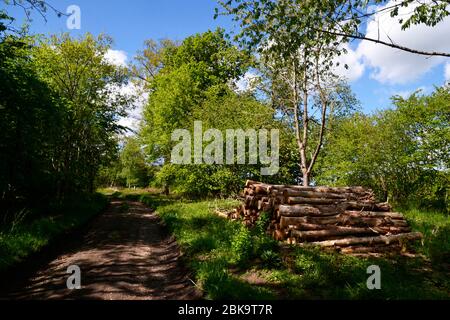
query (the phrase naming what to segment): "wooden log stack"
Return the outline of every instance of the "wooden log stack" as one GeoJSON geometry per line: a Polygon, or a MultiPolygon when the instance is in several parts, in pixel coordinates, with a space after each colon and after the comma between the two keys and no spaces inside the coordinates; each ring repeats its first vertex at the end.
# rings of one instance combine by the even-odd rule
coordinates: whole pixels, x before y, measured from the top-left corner
{"type": "Polygon", "coordinates": [[[328,248],[332,247],[342,252],[349,253],[385,252],[401,249],[406,241],[421,239],[422,235],[418,233],[412,232],[402,214],[394,212],[389,204],[376,202],[374,194],[370,189],[359,187],[308,187],[289,185],[271,185],[249,180],[246,184],[243,194],[243,204],[228,218],[235,219],[240,219],[248,226],[253,226],[263,211],[270,215],[269,231],[275,239],[292,244],[297,243],[304,245],[311,244],[328,248]]]}

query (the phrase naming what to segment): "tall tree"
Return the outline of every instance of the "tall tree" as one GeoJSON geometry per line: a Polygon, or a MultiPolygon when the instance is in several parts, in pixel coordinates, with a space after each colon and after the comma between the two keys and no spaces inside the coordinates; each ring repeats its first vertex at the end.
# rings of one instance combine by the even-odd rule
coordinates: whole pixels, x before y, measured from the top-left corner
{"type": "Polygon", "coordinates": [[[64,120],[64,105],[62,99],[50,88],[48,84],[41,80],[37,72],[32,59],[32,44],[35,39],[7,36],[0,44],[0,129],[2,136],[0,143],[0,204],[2,214],[7,212],[9,208],[17,209],[48,203],[49,199],[54,196],[57,177],[57,173],[54,167],[59,161],[59,149],[63,144],[60,125],[64,120]]]}
{"type": "MultiPolygon", "coordinates": [[[[450,57],[450,52],[439,52],[427,51],[421,48],[414,48],[395,43],[387,34],[387,39],[379,36],[375,38],[367,36],[363,30],[371,19],[378,14],[387,14],[393,17],[398,17],[398,22],[404,30],[419,24],[434,26],[439,23],[450,14],[449,10],[450,0],[423,1],[417,0],[327,0],[320,1],[308,0],[226,0],[219,2],[225,13],[233,15],[234,19],[240,23],[240,31],[237,38],[244,37],[247,44],[258,44],[268,34],[274,34],[278,29],[289,34],[287,38],[290,44],[297,46],[296,41],[302,38],[306,35],[324,39],[330,44],[334,42],[341,44],[346,43],[351,39],[374,42],[378,44],[413,53],[430,56],[441,56],[450,57]],[[407,14],[401,11],[406,8],[407,14]]],[[[343,46],[340,50],[344,50],[343,46]]]]}
{"type": "Polygon", "coordinates": [[[323,35],[312,27],[308,27],[304,20],[299,26],[296,21],[286,21],[284,17],[298,17],[307,7],[318,15],[325,15],[329,13],[329,7],[307,1],[301,4],[287,1],[264,1],[258,4],[251,1],[237,2],[236,7],[231,7],[232,0],[222,5],[241,23],[242,31],[236,38],[247,49],[256,51],[262,63],[263,70],[269,79],[269,94],[275,107],[287,113],[295,132],[300,161],[299,165],[302,176],[303,185],[308,186],[311,181],[311,176],[318,156],[322,148],[330,116],[338,106],[355,100],[347,97],[352,94],[343,80],[338,78],[333,72],[336,57],[342,53],[334,37],[330,35],[323,35]],[[295,36],[291,33],[296,30],[295,36]]]}
{"type": "Polygon", "coordinates": [[[315,47],[303,45],[293,54],[289,57],[280,56],[278,50],[268,50],[262,53],[262,71],[267,80],[268,89],[271,100],[272,106],[286,116],[288,122],[294,131],[300,160],[299,164],[303,185],[308,186],[311,181],[311,176],[318,157],[324,144],[327,131],[331,129],[332,119],[334,115],[345,110],[350,110],[356,107],[358,103],[347,84],[331,71],[333,53],[327,53],[327,48],[323,48],[319,45],[315,47]]]}
{"type": "Polygon", "coordinates": [[[211,31],[186,38],[179,46],[165,45],[159,58],[154,58],[153,54],[149,55],[151,59],[141,56],[139,61],[147,61],[139,63],[146,65],[145,70],[157,67],[157,74],[146,78],[149,83],[147,87],[150,94],[148,103],[144,110],[144,121],[143,132],[144,140],[148,147],[147,153],[155,160],[161,158],[169,162],[172,148],[171,135],[175,129],[186,129],[191,128],[194,120],[191,116],[194,108],[200,105],[205,100],[207,89],[216,86],[227,86],[228,83],[237,79],[244,74],[248,63],[248,57],[225,39],[224,31],[220,29],[216,31],[211,31]]]}
{"type": "Polygon", "coordinates": [[[105,55],[111,46],[111,39],[105,36],[94,37],[88,34],[81,39],[73,39],[67,33],[59,36],[53,36],[49,39],[45,39],[34,49],[34,59],[41,78],[65,100],[67,113],[62,134],[65,142],[64,147],[59,150],[63,160],[58,167],[61,177],[60,190],[61,194],[71,191],[91,191],[97,171],[103,160],[107,159],[108,152],[115,147],[116,141],[113,136],[124,129],[117,124],[118,117],[125,115],[125,108],[131,104],[132,97],[121,92],[121,87],[127,84],[128,79],[124,68],[114,65],[106,59],[105,55]]]}
{"type": "MultiPolygon", "coordinates": [[[[162,159],[164,165],[158,175],[158,180],[161,185],[172,186],[179,192],[198,195],[215,194],[228,194],[239,190],[243,180],[249,177],[261,178],[259,166],[239,165],[170,165],[171,152],[175,143],[171,141],[171,134],[176,129],[186,129],[192,132],[194,121],[202,121],[204,130],[211,128],[220,130],[250,128],[278,128],[279,123],[274,122],[274,110],[247,93],[238,93],[234,91],[234,82],[247,72],[250,61],[249,56],[230,43],[226,38],[223,29],[195,35],[187,38],[178,45],[156,45],[151,41],[147,55],[150,59],[143,56],[139,63],[148,65],[142,74],[146,74],[148,70],[158,70],[155,76],[153,71],[148,78],[149,101],[145,108],[142,134],[148,154],[152,160],[162,159]]],[[[290,168],[283,171],[285,177],[290,177],[290,168]]],[[[282,137],[288,141],[291,137],[287,134],[282,137]]],[[[285,182],[293,182],[287,178],[285,182]]]]}
{"type": "Polygon", "coordinates": [[[449,89],[444,87],[427,96],[416,92],[408,98],[394,97],[394,108],[382,111],[371,116],[359,114],[342,119],[336,125],[336,129],[332,134],[320,160],[320,169],[316,176],[319,182],[334,185],[363,185],[373,188],[378,194],[380,199],[403,203],[430,204],[434,202],[442,209],[446,200],[448,205],[450,170],[450,116],[449,89]]]}
{"type": "Polygon", "coordinates": [[[121,168],[120,176],[124,179],[127,187],[147,187],[152,177],[152,167],[147,163],[145,155],[142,149],[141,144],[137,137],[128,137],[125,141],[125,145],[121,151],[119,160],[121,168]]]}

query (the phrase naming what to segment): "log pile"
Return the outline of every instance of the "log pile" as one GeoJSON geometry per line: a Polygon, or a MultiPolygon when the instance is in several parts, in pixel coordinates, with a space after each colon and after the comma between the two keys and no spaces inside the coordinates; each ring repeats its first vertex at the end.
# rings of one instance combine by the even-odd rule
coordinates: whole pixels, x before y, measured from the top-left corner
{"type": "Polygon", "coordinates": [[[401,248],[406,241],[421,239],[422,234],[412,232],[402,214],[394,212],[389,204],[376,202],[373,192],[369,189],[361,187],[310,187],[283,185],[271,185],[248,180],[243,193],[243,204],[227,216],[231,219],[240,219],[248,226],[253,226],[263,211],[269,213],[271,221],[268,232],[276,239],[292,244],[296,243],[316,245],[327,248],[331,247],[345,253],[360,253],[393,251],[401,248]]]}

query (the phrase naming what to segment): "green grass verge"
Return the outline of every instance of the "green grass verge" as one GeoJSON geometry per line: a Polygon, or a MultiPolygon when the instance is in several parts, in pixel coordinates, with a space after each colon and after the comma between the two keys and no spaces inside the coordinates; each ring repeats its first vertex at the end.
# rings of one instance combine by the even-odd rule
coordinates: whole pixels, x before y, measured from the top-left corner
{"type": "MultiPolygon", "coordinates": [[[[426,233],[424,245],[418,244],[418,249],[425,257],[418,256],[413,258],[400,256],[381,258],[361,258],[326,252],[312,248],[291,247],[286,250],[262,232],[267,222],[263,218],[253,230],[248,230],[239,223],[226,220],[215,215],[215,209],[229,209],[238,205],[235,200],[192,201],[179,199],[173,199],[149,193],[140,196],[132,195],[133,200],[139,200],[154,208],[175,236],[183,251],[186,262],[192,271],[195,283],[204,290],[207,299],[450,299],[450,287],[447,274],[433,263],[433,254],[431,248],[448,246],[448,239],[432,231],[426,233]],[[366,268],[371,265],[377,265],[381,267],[382,290],[369,290],[366,284],[368,276],[366,268]]],[[[435,224],[443,227],[448,225],[448,217],[408,212],[407,216],[416,230],[424,232],[424,224],[435,224]]],[[[122,197],[127,198],[129,194],[125,192],[122,197]]]]}
{"type": "Polygon", "coordinates": [[[12,267],[16,264],[22,261],[32,254],[39,251],[47,245],[56,237],[70,230],[83,225],[87,221],[106,207],[108,200],[104,195],[98,194],[77,197],[69,201],[58,209],[59,214],[46,216],[30,222],[18,225],[12,230],[6,230],[0,231],[0,273],[12,267]]]}
{"type": "Polygon", "coordinates": [[[422,232],[424,236],[423,243],[417,246],[416,247],[417,251],[427,256],[436,267],[450,268],[450,216],[446,214],[438,212],[418,210],[419,209],[411,209],[402,211],[402,212],[414,230],[422,232]]]}

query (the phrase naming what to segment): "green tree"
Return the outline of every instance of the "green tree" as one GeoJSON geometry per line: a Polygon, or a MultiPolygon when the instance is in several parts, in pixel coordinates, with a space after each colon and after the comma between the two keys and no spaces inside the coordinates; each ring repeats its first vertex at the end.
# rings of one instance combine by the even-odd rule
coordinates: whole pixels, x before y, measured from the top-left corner
{"type": "MultiPolygon", "coordinates": [[[[148,147],[147,152],[154,161],[162,157],[165,161],[170,161],[170,153],[172,148],[171,135],[175,129],[191,128],[194,120],[192,116],[193,109],[201,104],[205,97],[205,93],[210,87],[215,86],[225,85],[231,81],[236,80],[245,73],[249,58],[226,40],[222,29],[213,32],[211,31],[186,38],[180,46],[167,46],[162,53],[162,57],[157,61],[163,61],[157,74],[151,81],[149,88],[150,95],[148,104],[144,111],[143,139],[148,147]]],[[[152,61],[147,64],[152,65],[152,61]]]]}
{"type": "Polygon", "coordinates": [[[422,49],[403,46],[396,43],[387,35],[388,39],[370,38],[363,31],[369,21],[378,13],[388,14],[392,17],[398,17],[398,21],[404,31],[414,25],[421,24],[433,27],[449,15],[448,0],[427,1],[413,0],[401,0],[397,1],[383,0],[324,0],[320,1],[306,0],[224,0],[218,2],[224,11],[220,12],[216,8],[216,14],[227,14],[232,15],[234,20],[239,23],[239,31],[236,39],[243,39],[245,44],[253,47],[258,46],[271,34],[284,33],[285,37],[284,46],[291,48],[287,52],[291,52],[307,42],[320,40],[328,46],[334,45],[338,51],[345,52],[345,48],[340,45],[354,39],[371,42],[412,53],[430,56],[434,55],[450,57],[450,52],[430,52],[422,49]],[[408,14],[400,14],[400,9],[407,8],[408,14]]]}
{"type": "Polygon", "coordinates": [[[0,183],[1,205],[6,211],[10,208],[20,209],[41,204],[47,203],[54,193],[57,174],[55,167],[59,161],[59,149],[63,144],[61,137],[60,123],[64,122],[64,107],[63,100],[43,81],[39,77],[31,57],[33,39],[8,36],[0,44],[0,129],[2,133],[2,138],[0,142],[0,183]]]}
{"type": "Polygon", "coordinates": [[[118,117],[125,115],[125,109],[132,101],[132,97],[121,93],[120,88],[127,83],[128,79],[124,68],[113,65],[105,59],[105,55],[111,44],[111,39],[105,36],[94,38],[90,33],[79,39],[73,39],[67,33],[58,37],[53,36],[40,42],[33,52],[33,57],[41,79],[45,82],[65,100],[66,116],[62,124],[61,134],[64,140],[64,144],[58,152],[63,159],[57,165],[57,170],[61,179],[59,185],[59,194],[82,191],[92,191],[95,177],[101,164],[108,160],[108,155],[116,145],[115,135],[124,129],[117,124],[118,117]]]}
{"type": "Polygon", "coordinates": [[[142,145],[139,140],[135,137],[129,137],[125,140],[125,144],[120,154],[120,158],[119,158],[121,169],[120,176],[125,180],[127,188],[134,187],[147,187],[152,179],[152,167],[147,163],[146,158],[143,151],[141,147],[142,145]]]}
{"type": "MultiPolygon", "coordinates": [[[[158,58],[154,57],[154,49],[149,55],[155,63],[149,63],[151,69],[159,65],[157,74],[150,76],[149,102],[145,109],[142,134],[146,149],[146,154],[153,160],[160,160],[164,165],[156,177],[159,184],[166,187],[171,186],[178,192],[196,195],[219,194],[225,195],[231,193],[238,192],[243,180],[250,177],[263,179],[260,174],[260,165],[170,165],[170,154],[175,143],[171,141],[172,132],[176,129],[188,129],[192,134],[194,121],[202,121],[204,130],[212,128],[221,130],[224,135],[226,129],[234,129],[286,128],[275,120],[274,110],[248,93],[233,92],[234,82],[248,70],[251,60],[247,54],[239,50],[226,39],[222,29],[189,37],[178,46],[166,45],[156,51],[162,55],[158,58]]],[[[283,139],[291,143],[292,137],[288,130],[283,130],[283,139]]],[[[292,181],[292,168],[282,170],[289,181],[292,181]]],[[[288,149],[283,155],[288,160],[288,149]]]]}
{"type": "Polygon", "coordinates": [[[330,138],[320,163],[319,182],[334,185],[364,185],[373,188],[378,194],[379,198],[401,204],[412,203],[423,206],[434,206],[442,209],[448,206],[449,185],[450,129],[449,89],[444,87],[427,96],[416,93],[405,99],[398,97],[393,98],[395,109],[382,111],[372,116],[357,114],[339,122],[336,130],[330,138]]]}
{"type": "Polygon", "coordinates": [[[355,101],[347,84],[334,73],[333,69],[336,57],[342,53],[332,35],[321,35],[318,31],[306,26],[306,21],[287,21],[288,17],[297,17],[305,14],[326,16],[330,8],[322,5],[318,2],[263,1],[259,3],[253,1],[235,2],[221,3],[228,13],[233,15],[235,20],[240,22],[242,30],[236,37],[241,45],[250,50],[255,50],[260,59],[260,70],[265,78],[266,91],[272,101],[272,105],[286,115],[295,134],[299,156],[299,168],[301,172],[303,185],[308,186],[311,182],[311,177],[316,162],[322,148],[327,131],[330,127],[330,118],[339,105],[355,101]],[[292,32],[294,28],[296,32],[294,36],[292,32]]]}

